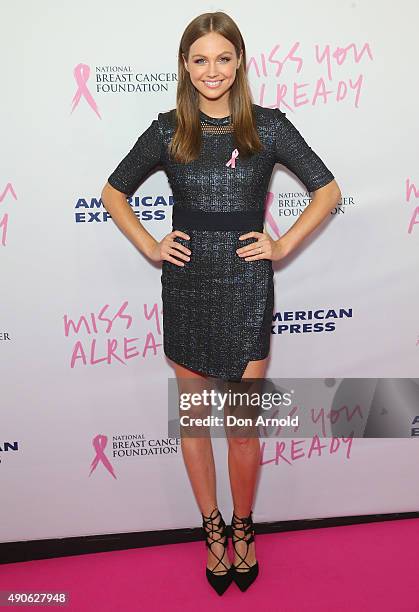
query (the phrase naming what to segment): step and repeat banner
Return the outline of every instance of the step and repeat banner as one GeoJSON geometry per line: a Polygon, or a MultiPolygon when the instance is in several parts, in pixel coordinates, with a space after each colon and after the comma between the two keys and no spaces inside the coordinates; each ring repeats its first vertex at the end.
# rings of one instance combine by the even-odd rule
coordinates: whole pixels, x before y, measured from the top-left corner
{"type": "MultiPolygon", "coordinates": [[[[291,256],[275,264],[275,297],[268,378],[317,378],[317,384],[336,394],[346,378],[414,378],[419,372],[419,291],[418,287],[419,187],[417,100],[419,94],[414,61],[419,52],[416,27],[419,11],[415,1],[394,4],[375,1],[263,2],[254,7],[185,2],[178,6],[120,0],[117,5],[97,1],[64,3],[44,0],[9,4],[3,15],[0,204],[1,307],[0,322],[1,396],[0,447],[0,542],[199,526],[200,516],[184,466],[179,438],[168,436],[167,383],[176,376],[163,352],[160,266],[149,261],[121,234],[99,199],[106,179],[156,116],[176,106],[178,42],[187,24],[201,12],[224,10],[236,20],[246,43],[248,76],[254,103],[283,111],[335,175],[343,197],[324,224],[291,256]]],[[[333,420],[363,419],[366,414],[349,404],[332,413],[320,405],[313,406],[314,436],[281,438],[263,431],[261,465],[254,510],[256,522],[418,510],[419,489],[412,485],[419,457],[419,426],[413,417],[410,437],[337,439],[330,435],[333,420]]],[[[286,167],[275,166],[266,201],[266,230],[276,239],[290,227],[311,201],[305,187],[286,167]]],[[[170,232],[174,202],[165,173],[160,169],[150,175],[129,201],[138,218],[158,241],[170,232]]],[[[219,505],[228,514],[231,510],[226,439],[214,439],[219,505]]]]}

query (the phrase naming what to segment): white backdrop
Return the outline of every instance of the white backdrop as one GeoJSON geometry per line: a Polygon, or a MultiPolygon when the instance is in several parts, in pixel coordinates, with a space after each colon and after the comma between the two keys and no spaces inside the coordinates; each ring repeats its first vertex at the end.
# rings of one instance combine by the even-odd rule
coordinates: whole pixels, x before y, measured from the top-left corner
{"type": "MultiPolygon", "coordinates": [[[[178,439],[167,439],[167,378],[175,376],[163,353],[160,270],[139,253],[108,218],[99,196],[107,177],[157,115],[175,106],[178,43],[186,24],[201,12],[225,10],[237,21],[246,42],[249,80],[255,104],[281,108],[335,175],[344,197],[340,206],[298,251],[275,267],[275,326],[285,312],[346,309],[352,316],[334,319],[331,332],[297,328],[274,328],[268,377],[416,377],[419,363],[418,285],[419,193],[417,98],[418,90],[414,60],[419,51],[416,27],[419,11],[415,2],[343,1],[260,1],[257,16],[254,6],[185,2],[180,6],[129,1],[59,3],[43,0],[8,4],[2,35],[3,79],[1,123],[0,243],[1,253],[1,380],[0,475],[3,494],[0,509],[0,541],[7,541],[198,526],[201,519],[186,475],[178,439]]],[[[331,453],[327,438],[322,452],[308,453],[314,440],[297,437],[298,458],[287,439],[279,457],[276,438],[263,439],[263,459],[254,510],[256,521],[418,510],[419,490],[409,485],[419,458],[419,448],[413,439],[355,440],[331,453]]],[[[297,178],[278,164],[270,184],[268,232],[283,234],[303,209],[308,194],[297,178]]],[[[159,240],[171,230],[171,194],[165,174],[158,170],[141,185],[132,204],[148,230],[159,240]]],[[[219,504],[228,517],[231,510],[224,439],[214,440],[218,473],[219,504]]]]}

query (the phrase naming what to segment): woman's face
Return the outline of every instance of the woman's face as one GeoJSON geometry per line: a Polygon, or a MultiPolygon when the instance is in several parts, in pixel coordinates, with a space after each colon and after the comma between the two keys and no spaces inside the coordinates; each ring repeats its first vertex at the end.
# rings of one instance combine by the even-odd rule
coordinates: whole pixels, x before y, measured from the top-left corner
{"type": "Polygon", "coordinates": [[[190,47],[188,61],[183,57],[186,70],[189,72],[191,81],[200,94],[209,100],[215,100],[219,101],[222,97],[228,98],[228,91],[236,78],[236,70],[239,66],[242,58],[242,52],[238,59],[233,44],[220,34],[212,32],[197,39],[190,47]]]}

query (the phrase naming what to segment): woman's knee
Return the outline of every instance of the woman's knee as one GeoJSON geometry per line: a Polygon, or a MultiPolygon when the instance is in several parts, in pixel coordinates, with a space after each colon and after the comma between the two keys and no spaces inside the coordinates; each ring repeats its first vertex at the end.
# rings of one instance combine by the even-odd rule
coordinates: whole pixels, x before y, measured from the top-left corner
{"type": "Polygon", "coordinates": [[[257,437],[237,436],[230,436],[227,438],[229,444],[237,448],[241,448],[245,449],[251,446],[256,445],[260,442],[257,437]]]}

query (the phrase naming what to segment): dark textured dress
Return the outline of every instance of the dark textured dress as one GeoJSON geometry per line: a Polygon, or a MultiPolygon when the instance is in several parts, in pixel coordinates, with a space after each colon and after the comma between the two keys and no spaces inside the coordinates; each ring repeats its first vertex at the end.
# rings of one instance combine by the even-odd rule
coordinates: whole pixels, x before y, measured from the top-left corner
{"type": "Polygon", "coordinates": [[[147,173],[157,166],[162,166],[167,174],[174,199],[172,229],[183,230],[191,239],[175,238],[191,250],[190,261],[181,267],[166,260],[162,262],[161,288],[162,292],[164,353],[172,360],[200,373],[229,381],[240,381],[249,360],[263,359],[269,354],[274,296],[272,261],[267,259],[246,261],[235,252],[240,247],[255,242],[255,237],[239,241],[239,236],[252,230],[263,231],[263,218],[266,195],[274,166],[278,162],[291,170],[311,192],[329,183],[335,177],[282,111],[253,104],[257,128],[264,149],[247,158],[234,157],[235,145],[231,117],[213,118],[200,111],[202,131],[202,146],[199,158],[187,164],[176,163],[168,157],[167,147],[176,127],[174,109],[158,115],[109,177],[108,182],[115,188],[128,196],[134,193],[147,173]]]}

